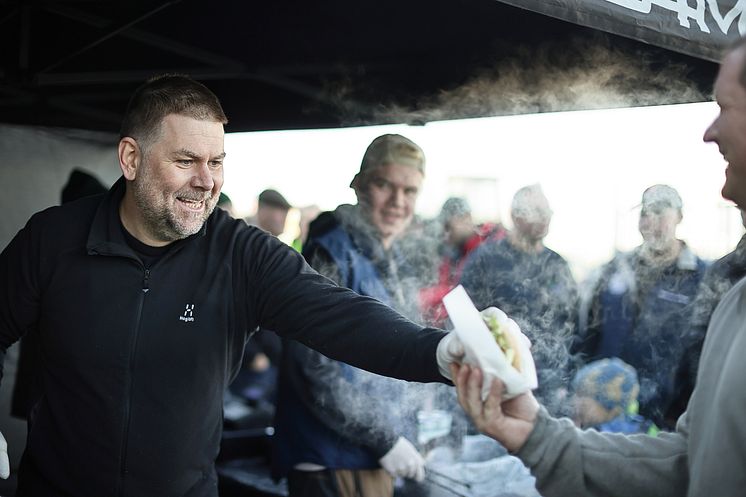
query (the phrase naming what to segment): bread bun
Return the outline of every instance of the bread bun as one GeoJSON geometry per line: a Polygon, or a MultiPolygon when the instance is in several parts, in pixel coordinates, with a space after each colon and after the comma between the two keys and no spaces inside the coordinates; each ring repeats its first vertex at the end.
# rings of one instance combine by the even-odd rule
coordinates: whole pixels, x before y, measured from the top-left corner
{"type": "Polygon", "coordinates": [[[513,358],[511,364],[515,369],[521,372],[521,360],[520,343],[519,338],[516,334],[512,327],[508,326],[503,326],[503,331],[513,351],[513,358]]]}
{"type": "Polygon", "coordinates": [[[483,319],[491,334],[509,362],[517,371],[521,372],[521,365],[520,344],[519,339],[512,327],[506,324],[500,324],[494,316],[483,316],[483,319]]]}

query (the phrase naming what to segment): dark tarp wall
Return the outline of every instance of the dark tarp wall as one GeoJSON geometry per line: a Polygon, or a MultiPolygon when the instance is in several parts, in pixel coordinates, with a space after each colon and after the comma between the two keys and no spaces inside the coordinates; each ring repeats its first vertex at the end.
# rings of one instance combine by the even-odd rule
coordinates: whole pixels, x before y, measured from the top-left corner
{"type": "Polygon", "coordinates": [[[718,62],[723,47],[746,33],[746,19],[744,12],[746,5],[742,0],[544,0],[496,0],[504,3],[607,32],[627,37],[696,57],[718,62]]]}

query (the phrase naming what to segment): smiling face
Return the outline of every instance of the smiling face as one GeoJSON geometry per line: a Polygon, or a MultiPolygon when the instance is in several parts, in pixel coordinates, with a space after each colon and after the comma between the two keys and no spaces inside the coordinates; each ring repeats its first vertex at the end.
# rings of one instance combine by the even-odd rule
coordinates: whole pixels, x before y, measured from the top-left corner
{"type": "Polygon", "coordinates": [[[120,216],[125,227],[131,234],[144,243],[153,246],[162,246],[198,232],[217,204],[223,181],[224,136],[223,125],[219,122],[200,120],[176,114],[169,114],[162,120],[159,136],[150,143],[144,153],[133,138],[122,138],[119,148],[120,163],[125,177],[128,181],[126,194],[120,209],[120,216]]]}
{"type": "Polygon", "coordinates": [[[746,139],[746,90],[739,80],[740,75],[746,54],[746,47],[742,46],[727,54],[722,63],[715,85],[716,100],[720,108],[719,114],[704,134],[704,141],[716,143],[727,164],[725,175],[725,182],[721,192],[724,198],[734,201],[739,207],[746,207],[746,139]]]}
{"type": "Polygon", "coordinates": [[[376,168],[369,173],[369,177],[364,184],[356,188],[356,192],[359,202],[367,214],[369,222],[376,228],[385,248],[389,248],[394,239],[403,233],[412,220],[416,203],[424,176],[417,168],[399,164],[387,164],[376,168]]]}

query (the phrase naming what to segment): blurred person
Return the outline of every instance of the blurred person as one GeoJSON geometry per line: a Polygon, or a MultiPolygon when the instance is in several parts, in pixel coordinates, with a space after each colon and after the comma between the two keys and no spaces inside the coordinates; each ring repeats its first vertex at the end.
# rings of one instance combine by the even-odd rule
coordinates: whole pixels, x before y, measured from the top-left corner
{"type": "Polygon", "coordinates": [[[438,216],[437,221],[442,228],[444,240],[440,245],[440,250],[442,254],[437,270],[437,282],[424,288],[420,292],[420,307],[426,322],[441,327],[446,323],[447,313],[442,303],[442,298],[457,285],[461,278],[464,264],[471,253],[478,247],[487,240],[498,241],[504,237],[506,232],[501,224],[485,223],[478,225],[473,221],[471,208],[467,200],[461,197],[450,197],[444,203],[438,216]]]}
{"type": "MultiPolygon", "coordinates": [[[[746,321],[742,304],[746,296],[746,279],[741,279],[722,297],[709,322],[698,370],[695,387],[685,413],[679,418],[675,432],[661,433],[656,437],[641,435],[629,436],[578,430],[569,419],[552,419],[529,392],[503,402],[501,381],[492,382],[487,398],[482,398],[482,373],[478,368],[454,366],[451,371],[462,405],[482,432],[499,441],[526,464],[536,478],[539,491],[544,497],[562,497],[572,495],[615,497],[734,496],[743,495],[746,484],[746,452],[746,430],[742,419],[746,406],[746,360],[746,321]]],[[[746,39],[743,38],[726,50],[715,85],[715,93],[720,112],[704,134],[704,141],[716,143],[727,164],[722,194],[742,209],[746,208],[746,61],[746,39]]]]}
{"type": "Polygon", "coordinates": [[[658,431],[657,427],[650,421],[637,414],[638,406],[637,397],[639,393],[639,385],[635,369],[618,358],[611,358],[591,362],[578,370],[572,379],[571,386],[574,411],[573,420],[579,428],[593,428],[599,431],[631,434],[636,433],[646,433],[654,436],[658,431]]]}
{"type": "Polygon", "coordinates": [[[539,386],[536,393],[555,413],[564,407],[569,374],[569,346],[577,324],[578,289],[567,262],[562,256],[545,246],[543,242],[548,233],[553,212],[547,199],[539,185],[529,185],[518,190],[511,201],[511,216],[514,227],[503,240],[490,240],[478,247],[468,258],[464,266],[461,283],[478,309],[494,306],[501,309],[515,320],[533,343],[539,386]]]}
{"type": "MultiPolygon", "coordinates": [[[[338,286],[309,267],[300,254],[267,233],[215,208],[223,182],[225,115],[217,97],[203,85],[182,75],[164,75],[150,79],[135,91],[125,113],[117,150],[122,177],[103,195],[88,197],[36,213],[0,254],[0,353],[31,329],[36,329],[41,342],[43,393],[36,406],[19,472],[17,495],[93,495],[97,496],[178,495],[217,497],[215,462],[221,438],[223,392],[239,367],[250,331],[261,325],[319,350],[328,356],[380,374],[416,381],[446,381],[448,364],[458,357],[451,335],[417,325],[376,300],[338,286]]],[[[5,441],[0,434],[0,477],[7,478],[10,472],[5,441]]]]}
{"type": "MultiPolygon", "coordinates": [[[[279,337],[270,330],[259,328],[252,334],[253,340],[246,342],[242,367],[230,388],[235,397],[228,397],[228,401],[235,400],[249,402],[257,415],[256,419],[252,416],[248,418],[250,423],[269,424],[274,413],[277,367],[281,351],[281,342],[279,337]]],[[[284,232],[288,213],[292,206],[281,193],[274,189],[265,189],[257,196],[257,209],[254,216],[246,219],[246,223],[254,225],[278,238],[284,232]]]]}
{"type": "Polygon", "coordinates": [[[316,204],[311,205],[299,208],[300,215],[299,222],[299,233],[298,237],[294,239],[292,245],[298,252],[302,252],[302,248],[308,237],[310,223],[321,213],[321,209],[316,204]]]}
{"type": "MultiPolygon", "coordinates": [[[[674,409],[683,412],[694,388],[700,355],[711,316],[722,297],[742,278],[746,275],[746,233],[742,237],[733,251],[709,265],[703,277],[691,306],[692,310],[689,326],[683,337],[683,357],[677,372],[674,389],[674,409]]],[[[746,212],[739,209],[743,226],[746,227],[746,212]]]]}
{"type": "MultiPolygon", "coordinates": [[[[283,357],[280,368],[277,414],[275,421],[273,476],[287,477],[290,496],[306,495],[380,497],[393,494],[393,476],[422,480],[425,462],[404,431],[405,421],[395,411],[402,408],[402,385],[367,373],[329,358],[303,345],[283,339],[283,357]]],[[[341,205],[332,212],[323,212],[312,222],[303,254],[313,268],[339,284],[363,295],[369,296],[416,319],[407,297],[412,295],[403,279],[407,261],[396,243],[413,219],[416,202],[424,179],[425,157],[420,147],[402,135],[388,134],[377,137],[368,147],[363,157],[360,169],[350,184],[357,198],[357,205],[341,205]]]]}
{"type": "MultiPolygon", "coordinates": [[[[43,392],[42,377],[40,373],[41,363],[40,341],[37,329],[30,329],[20,341],[17,371],[11,399],[11,416],[32,422],[33,409],[43,392]]],[[[66,182],[61,191],[61,204],[65,204],[82,198],[105,193],[108,189],[100,180],[90,173],[76,167],[71,171],[66,182]]]]}
{"type": "Polygon", "coordinates": [[[589,361],[601,358],[618,357],[637,369],[641,386],[639,401],[641,414],[663,428],[672,429],[682,409],[673,410],[674,378],[683,356],[682,340],[691,320],[691,304],[707,265],[689,249],[685,242],[676,238],[676,229],[682,218],[682,201],[677,191],[668,185],[653,185],[643,192],[639,224],[643,244],[630,252],[617,255],[612,261],[603,266],[596,282],[592,284],[591,301],[583,307],[588,310],[587,323],[576,345],[582,361],[589,361]]]}
{"type": "Polygon", "coordinates": [[[226,211],[231,217],[236,217],[234,207],[232,201],[228,195],[223,192],[221,192],[217,203],[217,207],[222,209],[226,211]]]}
{"type": "Polygon", "coordinates": [[[257,211],[253,217],[247,218],[246,223],[254,225],[275,236],[281,235],[284,231],[288,213],[292,206],[278,190],[270,189],[266,189],[261,192],[257,198],[257,211]]]}
{"type": "Polygon", "coordinates": [[[103,193],[109,189],[96,177],[87,171],[78,168],[74,168],[69,175],[67,180],[61,191],[61,203],[64,204],[82,198],[103,193]]]}

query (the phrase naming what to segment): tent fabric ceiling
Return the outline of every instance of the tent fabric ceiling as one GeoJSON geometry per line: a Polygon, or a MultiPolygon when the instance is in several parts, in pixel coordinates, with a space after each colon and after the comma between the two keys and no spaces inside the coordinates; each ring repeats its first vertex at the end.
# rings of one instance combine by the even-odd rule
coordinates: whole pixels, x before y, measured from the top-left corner
{"type": "MultiPolygon", "coordinates": [[[[644,61],[653,68],[676,64],[685,68],[685,77],[706,93],[718,67],[704,58],[685,55],[491,0],[358,0],[247,2],[181,0],[155,1],[35,0],[0,0],[0,44],[3,48],[0,78],[0,122],[117,131],[129,95],[147,76],[167,72],[187,73],[204,82],[220,96],[230,120],[228,131],[317,128],[398,122],[403,118],[391,109],[414,111],[438,101],[439,96],[459,88],[509,58],[528,68],[536,52],[547,51],[557,65],[583,63],[583,46],[599,45],[644,61]],[[577,52],[573,58],[566,55],[568,45],[577,52]]],[[[468,110],[470,116],[520,112],[486,107],[468,110]]],[[[463,112],[437,113],[437,118],[466,117],[463,112]]]]}

